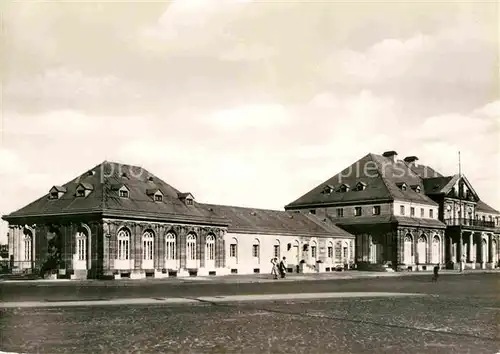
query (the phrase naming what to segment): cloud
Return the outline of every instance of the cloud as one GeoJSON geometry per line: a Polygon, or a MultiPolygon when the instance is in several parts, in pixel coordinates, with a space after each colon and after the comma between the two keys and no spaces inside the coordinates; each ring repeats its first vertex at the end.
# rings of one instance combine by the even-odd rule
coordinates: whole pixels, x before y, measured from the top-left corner
{"type": "Polygon", "coordinates": [[[249,105],[239,106],[231,109],[227,109],[215,112],[207,117],[207,121],[212,123],[223,129],[230,129],[228,130],[251,128],[267,128],[279,125],[283,125],[287,123],[289,117],[286,110],[282,105],[276,104],[255,104],[253,105],[249,105]]]}

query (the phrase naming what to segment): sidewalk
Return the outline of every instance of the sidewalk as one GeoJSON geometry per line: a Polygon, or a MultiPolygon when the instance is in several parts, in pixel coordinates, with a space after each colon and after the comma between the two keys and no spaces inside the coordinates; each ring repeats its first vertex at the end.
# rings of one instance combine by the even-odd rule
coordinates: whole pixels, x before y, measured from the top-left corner
{"type": "MultiPolygon", "coordinates": [[[[432,276],[432,271],[404,272],[381,272],[359,271],[353,270],[340,272],[322,273],[298,274],[296,273],[288,274],[285,279],[273,279],[270,274],[229,275],[221,276],[174,277],[161,279],[142,279],[132,280],[128,279],[112,280],[71,280],[63,279],[51,280],[47,279],[29,280],[6,280],[0,279],[0,284],[5,283],[72,283],[82,284],[83,283],[93,283],[97,282],[101,283],[134,284],[138,285],[145,282],[164,283],[219,283],[223,284],[232,283],[261,283],[284,282],[320,281],[331,280],[341,280],[375,278],[399,277],[418,276],[432,276]]],[[[468,270],[461,272],[454,270],[441,270],[439,274],[444,276],[446,275],[494,273],[500,274],[500,270],[468,270]]]]}

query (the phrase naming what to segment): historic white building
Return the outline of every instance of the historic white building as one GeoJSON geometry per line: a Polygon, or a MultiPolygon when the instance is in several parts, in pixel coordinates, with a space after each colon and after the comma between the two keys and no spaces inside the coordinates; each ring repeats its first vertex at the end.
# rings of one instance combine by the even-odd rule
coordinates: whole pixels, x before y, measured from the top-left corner
{"type": "Polygon", "coordinates": [[[375,268],[379,265],[389,264],[395,269],[428,270],[437,264],[457,269],[461,266],[472,269],[498,267],[500,251],[500,213],[482,201],[466,177],[461,175],[444,176],[428,166],[417,163],[418,158],[413,155],[399,161],[396,151],[387,151],[381,155],[370,153],[285,207],[286,210],[313,214],[329,220],[356,236],[356,262],[360,268],[375,268]]]}
{"type": "Polygon", "coordinates": [[[62,186],[54,186],[45,195],[21,209],[3,217],[9,224],[9,249],[12,267],[19,272],[39,270],[56,273],[58,277],[75,278],[125,277],[129,278],[267,273],[271,271],[271,257],[286,258],[289,272],[318,272],[331,271],[338,266],[351,266],[354,262],[354,237],[325,218],[293,212],[214,205],[198,203],[190,193],[182,193],[141,167],[108,162],[104,162],[62,186]]]}

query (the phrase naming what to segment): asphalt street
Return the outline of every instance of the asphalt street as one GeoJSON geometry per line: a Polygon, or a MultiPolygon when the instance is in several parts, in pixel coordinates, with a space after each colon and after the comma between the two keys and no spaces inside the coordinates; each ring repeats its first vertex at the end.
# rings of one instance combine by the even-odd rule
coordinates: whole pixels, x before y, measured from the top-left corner
{"type": "Polygon", "coordinates": [[[432,283],[428,277],[413,277],[324,281],[255,283],[251,284],[183,283],[135,282],[133,286],[118,282],[105,283],[101,282],[36,284],[16,283],[0,285],[2,301],[20,301],[29,297],[36,300],[77,299],[152,297],[157,295],[178,297],[226,295],[361,291],[366,293],[366,297],[343,296],[327,299],[292,299],[275,301],[215,302],[207,301],[182,304],[148,305],[83,306],[39,308],[0,308],[1,351],[23,353],[441,353],[498,353],[500,349],[499,274],[472,274],[442,277],[438,283],[432,283]],[[398,296],[372,297],[367,293],[375,291],[421,294],[418,296],[398,296]],[[17,290],[21,297],[13,297],[17,290]]]}
{"type": "Polygon", "coordinates": [[[460,274],[441,276],[439,283],[431,283],[431,274],[405,277],[390,277],[378,278],[294,281],[283,281],[279,280],[262,282],[227,282],[217,279],[210,281],[193,279],[174,281],[149,280],[90,281],[46,282],[6,282],[0,283],[0,302],[15,301],[41,301],[99,300],[106,299],[152,297],[183,297],[229,295],[262,294],[278,294],[312,292],[330,292],[334,291],[347,292],[389,292],[447,294],[477,295],[479,287],[483,295],[497,296],[500,285],[500,273],[490,273],[488,274],[460,274]]]}

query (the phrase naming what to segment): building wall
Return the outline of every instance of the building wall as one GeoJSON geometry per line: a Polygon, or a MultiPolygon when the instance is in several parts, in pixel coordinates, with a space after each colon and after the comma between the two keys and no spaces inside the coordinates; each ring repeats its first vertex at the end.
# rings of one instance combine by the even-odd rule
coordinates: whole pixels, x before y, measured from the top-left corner
{"type": "Polygon", "coordinates": [[[304,271],[320,271],[316,266],[316,260],[321,260],[324,264],[325,270],[334,266],[354,263],[354,248],[355,246],[353,238],[331,238],[303,236],[292,236],[265,234],[235,233],[226,233],[225,238],[227,260],[226,262],[229,272],[239,274],[270,273],[272,268],[271,259],[278,255],[279,260],[285,257],[289,268],[295,272],[301,261],[304,260],[306,265],[304,271]],[[259,257],[254,257],[254,245],[259,245],[259,257]],[[232,257],[231,245],[236,245],[236,257],[232,257]],[[313,257],[313,246],[316,246],[316,257],[313,257]],[[347,247],[347,257],[344,256],[343,247],[347,247]],[[279,246],[278,254],[276,255],[274,246],[279,246]],[[331,247],[330,255],[328,248],[331,247]]]}
{"type": "Polygon", "coordinates": [[[433,206],[431,205],[412,202],[402,201],[394,201],[394,205],[393,209],[394,211],[394,215],[413,217],[418,218],[422,218],[421,213],[421,209],[425,210],[423,218],[430,219],[428,218],[434,219],[438,219],[439,213],[439,205],[433,206]],[[415,212],[414,216],[411,215],[411,208],[414,208],[415,212]],[[401,213],[401,207],[404,206],[404,214],[401,213]],[[430,215],[430,210],[432,210],[432,218],[430,215]]]}

